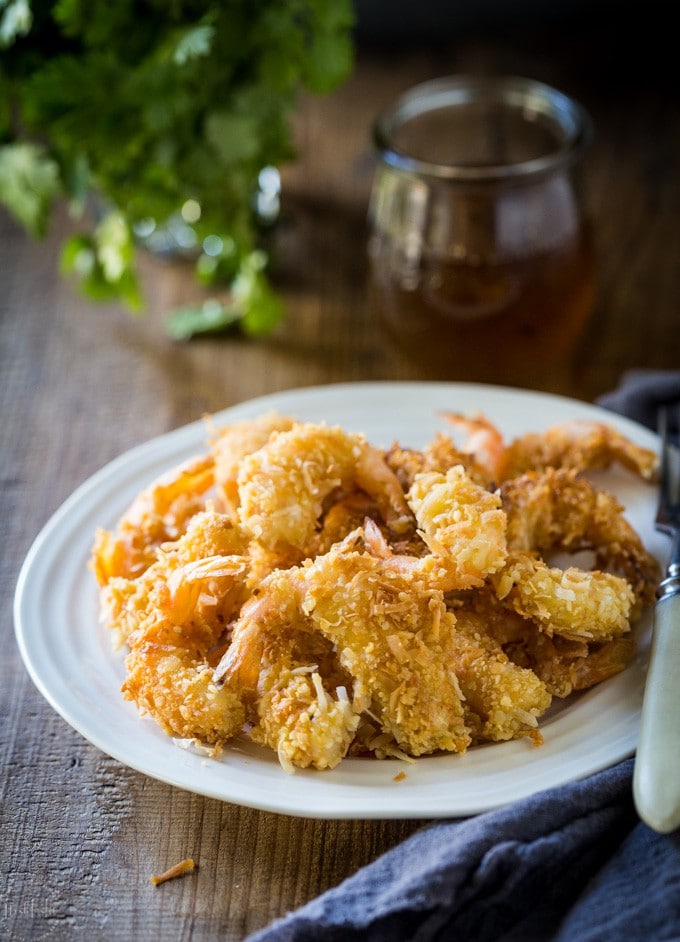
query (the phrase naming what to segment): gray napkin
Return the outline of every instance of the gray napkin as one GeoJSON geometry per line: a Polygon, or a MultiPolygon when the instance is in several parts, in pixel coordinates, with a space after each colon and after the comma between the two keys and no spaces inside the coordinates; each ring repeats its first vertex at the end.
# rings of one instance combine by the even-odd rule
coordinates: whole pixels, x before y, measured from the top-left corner
{"type": "Polygon", "coordinates": [[[543,792],[508,807],[459,822],[444,822],[426,827],[330,891],[251,937],[251,942],[343,942],[350,939],[377,942],[441,942],[448,939],[464,942],[601,942],[624,939],[628,942],[656,942],[680,939],[680,834],[661,837],[637,821],[631,799],[632,763],[630,759],[581,781],[543,792]]]}
{"type": "MultiPolygon", "coordinates": [[[[601,406],[626,416],[654,430],[657,428],[657,413],[660,406],[680,402],[680,371],[661,371],[638,369],[625,373],[617,389],[600,397],[596,402],[601,406]]],[[[678,432],[677,415],[675,415],[674,432],[678,432]]]]}
{"type": "MultiPolygon", "coordinates": [[[[661,942],[680,939],[680,832],[660,836],[639,821],[633,806],[631,791],[633,760],[629,759],[585,779],[542,792],[498,810],[464,820],[439,822],[425,827],[334,888],[250,937],[249,942],[342,942],[361,939],[367,942],[596,942],[661,942]]],[[[618,390],[599,400],[599,404],[654,427],[658,404],[680,398],[680,372],[637,371],[626,376],[618,390]]]]}

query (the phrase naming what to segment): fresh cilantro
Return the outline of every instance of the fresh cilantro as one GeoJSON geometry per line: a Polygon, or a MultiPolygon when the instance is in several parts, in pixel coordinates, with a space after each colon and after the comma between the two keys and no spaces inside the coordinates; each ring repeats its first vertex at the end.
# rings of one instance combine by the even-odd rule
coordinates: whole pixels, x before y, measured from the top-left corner
{"type": "Polygon", "coordinates": [[[252,335],[267,334],[280,319],[284,310],[269,281],[268,260],[259,233],[275,216],[278,196],[262,192],[262,172],[295,158],[290,119],[301,90],[324,95],[344,81],[353,67],[353,0],[172,0],[0,0],[0,201],[32,234],[44,234],[56,199],[64,196],[83,221],[84,231],[68,240],[62,251],[61,271],[77,278],[84,291],[95,300],[121,299],[133,311],[144,305],[135,271],[139,244],[173,247],[194,259],[199,283],[223,287],[226,299],[175,312],[168,326],[174,337],[228,328],[252,335]]]}
{"type": "Polygon", "coordinates": [[[58,165],[49,155],[48,150],[33,143],[12,143],[0,147],[0,202],[4,203],[19,221],[34,235],[44,234],[48,217],[50,213],[53,200],[61,191],[58,165]]]}
{"type": "Polygon", "coordinates": [[[30,28],[32,19],[28,0],[0,0],[0,48],[10,45],[18,36],[26,35],[30,28]]]}

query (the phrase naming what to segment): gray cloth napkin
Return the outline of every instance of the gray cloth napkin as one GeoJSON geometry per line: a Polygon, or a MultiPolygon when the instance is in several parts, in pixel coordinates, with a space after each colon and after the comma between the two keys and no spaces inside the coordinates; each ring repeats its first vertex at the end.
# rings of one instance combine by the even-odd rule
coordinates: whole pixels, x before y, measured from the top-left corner
{"type": "MultiPolygon", "coordinates": [[[[680,371],[659,371],[639,369],[625,373],[617,389],[600,397],[597,401],[598,405],[626,416],[654,430],[657,428],[657,414],[660,406],[680,402],[680,371]]],[[[674,419],[674,432],[679,432],[676,415],[674,419]]],[[[680,344],[678,354],[680,358],[680,344]]]]}
{"type": "MultiPolygon", "coordinates": [[[[250,937],[248,942],[342,942],[361,939],[370,942],[533,942],[662,942],[680,939],[680,832],[660,836],[639,821],[632,804],[632,758],[587,778],[539,793],[506,807],[468,819],[440,822],[423,828],[336,887],[250,937]]],[[[654,427],[658,404],[680,399],[680,372],[636,371],[625,376],[619,389],[599,400],[599,404],[654,427]]]]}

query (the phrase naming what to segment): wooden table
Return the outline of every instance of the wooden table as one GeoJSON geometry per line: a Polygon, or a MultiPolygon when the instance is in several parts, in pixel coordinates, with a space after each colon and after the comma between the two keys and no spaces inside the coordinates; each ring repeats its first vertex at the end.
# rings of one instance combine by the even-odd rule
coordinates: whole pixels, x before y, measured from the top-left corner
{"type": "Polygon", "coordinates": [[[56,274],[58,245],[72,224],[62,212],[45,242],[32,243],[5,214],[0,214],[0,270],[2,437],[1,586],[3,645],[1,694],[2,810],[0,936],[12,940],[174,938],[238,940],[337,883],[425,824],[417,820],[334,821],[290,817],[243,808],[181,791],[126,768],[82,739],[45,702],[24,671],[12,634],[11,602],[20,565],[38,531],[74,488],[110,459],[153,436],[240,401],[287,388],[344,381],[429,378],[427,368],[407,364],[385,345],[375,321],[366,290],[365,210],[374,167],[368,129],[374,113],[412,83],[454,71],[505,72],[532,75],[577,96],[592,113],[598,133],[587,162],[590,205],[598,226],[599,296],[593,318],[575,353],[538,388],[589,400],[614,387],[627,368],[680,368],[678,305],[678,165],[680,137],[676,103],[662,56],[644,72],[628,67],[634,46],[612,29],[581,27],[572,33],[465,34],[436,49],[362,49],[354,77],[330,98],[304,100],[295,119],[300,160],[286,170],[276,283],[288,307],[285,323],[267,340],[216,338],[176,344],[164,333],[164,315],[196,292],[187,273],[150,258],[142,264],[150,311],[138,320],[114,305],[93,307],[56,274]],[[198,872],[157,889],[148,877],[190,855],[199,862],[198,872]]]}

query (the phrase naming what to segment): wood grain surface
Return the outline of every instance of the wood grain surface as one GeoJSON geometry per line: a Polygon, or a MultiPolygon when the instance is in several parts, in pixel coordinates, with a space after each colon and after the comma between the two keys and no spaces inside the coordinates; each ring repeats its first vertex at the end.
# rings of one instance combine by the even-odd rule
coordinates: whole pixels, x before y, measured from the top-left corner
{"type": "Polygon", "coordinates": [[[431,378],[426,364],[407,364],[386,344],[375,321],[367,290],[365,211],[375,164],[368,137],[375,112],[414,82],[457,71],[517,73],[544,80],[578,97],[593,115],[597,134],[586,164],[588,197],[596,225],[599,291],[595,312],[575,353],[532,387],[589,400],[614,387],[628,368],[680,368],[678,293],[678,178],[680,130],[670,67],[661,56],[640,71],[640,37],[625,41],[615,24],[594,33],[586,22],[564,30],[464,34],[434,48],[361,48],[355,74],[343,88],[326,99],[304,98],[295,117],[299,159],[285,170],[283,215],[276,232],[276,284],[286,302],[287,318],[271,337],[257,341],[223,337],[173,343],[164,331],[166,313],[197,294],[188,271],[147,257],[142,262],[149,312],[135,319],[116,305],[92,306],[57,274],[58,245],[74,224],[63,209],[44,242],[31,242],[8,216],[0,212],[0,424],[1,431],[0,596],[2,637],[0,723],[2,808],[0,938],[18,940],[240,939],[334,885],[428,822],[423,820],[321,821],[249,810],[177,790],[124,767],[83,740],[44,701],[24,670],[12,633],[12,599],[21,562],[42,526],[74,488],[110,459],[153,436],[249,398],[289,388],[342,381],[431,378]],[[154,888],[149,878],[191,855],[199,869],[183,878],[154,888]]]}

